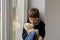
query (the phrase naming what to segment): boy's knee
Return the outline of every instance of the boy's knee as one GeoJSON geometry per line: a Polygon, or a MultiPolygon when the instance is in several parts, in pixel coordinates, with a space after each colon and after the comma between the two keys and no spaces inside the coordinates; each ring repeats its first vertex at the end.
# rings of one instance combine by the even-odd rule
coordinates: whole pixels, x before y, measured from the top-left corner
{"type": "Polygon", "coordinates": [[[36,32],[34,31],[32,31],[31,34],[35,36],[37,36],[36,32]]]}

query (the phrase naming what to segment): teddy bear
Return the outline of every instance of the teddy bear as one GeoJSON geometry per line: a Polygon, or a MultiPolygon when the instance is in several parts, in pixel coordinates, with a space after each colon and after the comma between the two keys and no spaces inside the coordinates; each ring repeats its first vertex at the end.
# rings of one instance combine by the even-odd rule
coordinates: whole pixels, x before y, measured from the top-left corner
{"type": "MultiPolygon", "coordinates": [[[[34,27],[34,25],[30,23],[26,23],[25,22],[24,27],[28,34],[32,31],[28,32],[28,30],[32,30],[36,32],[39,30],[37,29],[32,28],[34,27]]],[[[36,40],[42,40],[42,37],[39,35],[38,34],[36,40]]]]}

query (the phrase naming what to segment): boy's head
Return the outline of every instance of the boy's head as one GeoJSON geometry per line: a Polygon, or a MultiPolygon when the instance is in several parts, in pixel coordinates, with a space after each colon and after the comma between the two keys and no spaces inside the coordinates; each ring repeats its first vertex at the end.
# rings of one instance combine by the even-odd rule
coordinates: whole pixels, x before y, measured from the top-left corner
{"type": "Polygon", "coordinates": [[[36,8],[31,8],[28,12],[28,17],[30,22],[34,24],[35,24],[39,21],[40,17],[39,10],[36,8]]]}

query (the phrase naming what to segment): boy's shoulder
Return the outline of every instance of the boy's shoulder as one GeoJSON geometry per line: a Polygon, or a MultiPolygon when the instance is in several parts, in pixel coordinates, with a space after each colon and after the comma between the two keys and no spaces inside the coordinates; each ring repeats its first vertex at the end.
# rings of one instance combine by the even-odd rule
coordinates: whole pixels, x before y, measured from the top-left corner
{"type": "Polygon", "coordinates": [[[40,20],[41,25],[42,24],[45,24],[44,21],[40,20]]]}
{"type": "Polygon", "coordinates": [[[39,25],[43,26],[44,28],[45,26],[45,25],[44,21],[40,20],[39,25]]]}

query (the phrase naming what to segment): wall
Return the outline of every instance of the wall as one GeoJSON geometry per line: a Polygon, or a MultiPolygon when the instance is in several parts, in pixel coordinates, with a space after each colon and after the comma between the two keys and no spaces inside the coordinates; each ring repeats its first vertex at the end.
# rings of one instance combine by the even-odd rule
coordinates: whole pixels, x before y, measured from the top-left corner
{"type": "Polygon", "coordinates": [[[0,12],[1,10],[1,0],[0,1],[0,12]]]}
{"type": "Polygon", "coordinates": [[[44,6],[46,6],[45,10],[45,14],[46,18],[45,17],[46,25],[46,35],[45,40],[60,40],[60,0],[46,0],[46,5],[44,6]]]}

